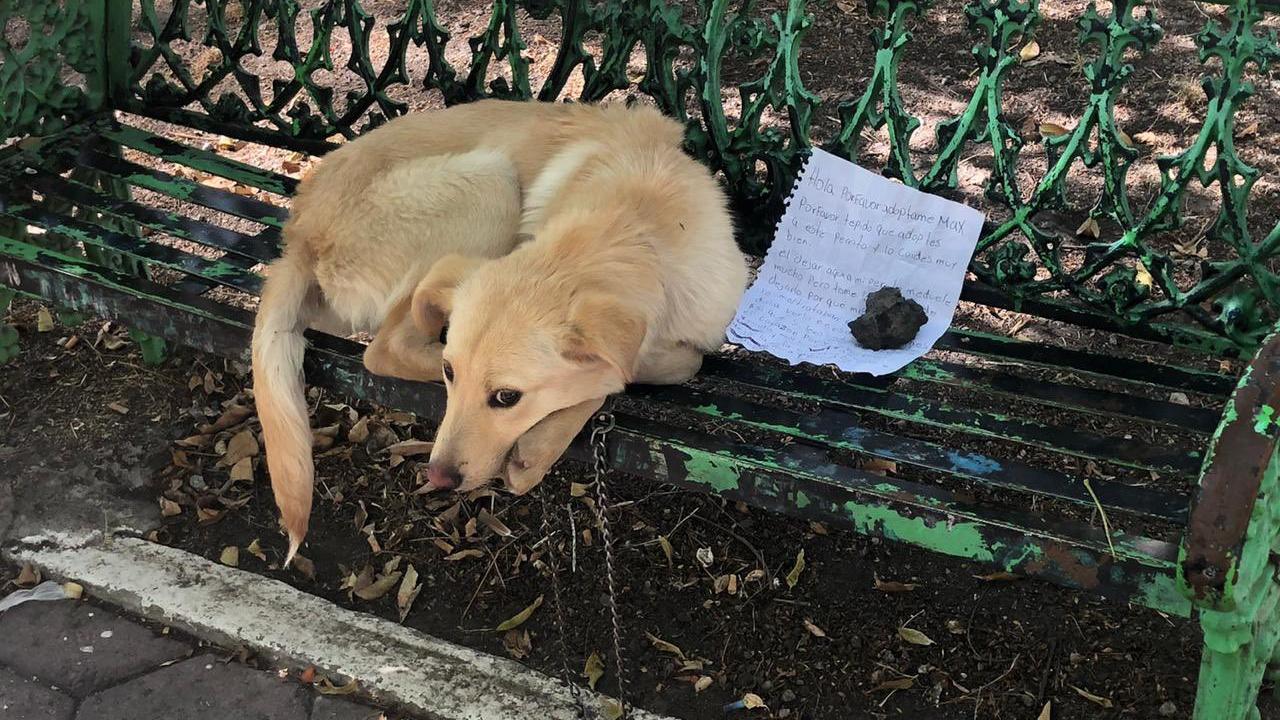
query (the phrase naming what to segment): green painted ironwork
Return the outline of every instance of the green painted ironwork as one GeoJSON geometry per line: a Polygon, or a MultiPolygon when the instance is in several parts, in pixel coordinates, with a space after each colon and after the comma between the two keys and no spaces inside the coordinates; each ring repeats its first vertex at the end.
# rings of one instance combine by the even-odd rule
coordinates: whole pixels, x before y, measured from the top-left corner
{"type": "Polygon", "coordinates": [[[899,92],[898,67],[912,38],[912,24],[928,18],[931,0],[869,0],[875,61],[864,88],[849,87],[849,96],[825,101],[803,86],[799,57],[812,20],[807,0],[790,0],[778,12],[762,12],[752,2],[639,0],[494,0],[485,30],[466,40],[472,56],[464,68],[450,60],[451,39],[430,0],[407,0],[402,16],[382,25],[358,0],[328,0],[305,12],[296,0],[179,0],[164,14],[153,0],[141,0],[136,23],[153,41],[134,46],[124,105],[155,114],[176,113],[183,121],[266,127],[288,137],[312,140],[355,135],[409,110],[394,94],[395,87],[413,83],[435,91],[449,104],[486,97],[561,99],[575,73],[581,76],[580,101],[600,100],[615,91],[638,91],[687,124],[689,149],[723,175],[741,217],[747,249],[762,250],[806,149],[820,141],[827,149],[857,160],[866,131],[886,132],[890,147],[884,173],[933,192],[955,190],[960,160],[980,145],[993,150],[993,165],[985,195],[994,212],[971,267],[980,280],[1003,289],[1013,303],[1034,299],[1078,305],[1121,326],[1156,326],[1172,341],[1226,354],[1249,353],[1280,315],[1280,280],[1267,263],[1280,249],[1280,222],[1262,238],[1249,228],[1247,207],[1258,171],[1241,161],[1234,146],[1234,115],[1253,93],[1251,78],[1280,56],[1276,38],[1261,31],[1258,0],[1234,0],[1224,27],[1211,21],[1196,38],[1205,67],[1206,114],[1189,148],[1160,160],[1161,190],[1147,207],[1134,207],[1126,177],[1139,152],[1117,123],[1114,105],[1133,72],[1130,56],[1148,54],[1163,36],[1154,16],[1136,0],[1119,0],[1104,12],[1091,5],[1077,22],[1088,99],[1072,127],[1044,134],[1015,128],[1002,111],[1003,82],[1020,68],[1019,48],[1033,35],[1041,16],[1038,0],[972,0],[965,9],[977,75],[964,112],[936,126],[936,152],[927,158],[909,148],[921,123],[899,92]],[[1179,277],[1167,237],[1183,225],[1182,200],[1191,184],[1217,187],[1221,207],[1206,236],[1226,253],[1205,263],[1193,283],[1179,277]],[[561,32],[554,62],[539,86],[533,88],[520,17],[557,18],[561,32]],[[1063,231],[1039,220],[1044,213],[1064,210],[1086,214],[1118,229],[1082,252],[1063,250],[1063,231]],[[1087,206],[1070,207],[1067,178],[1082,166],[1102,172],[1102,188],[1087,206]],[[1019,183],[1019,153],[1031,143],[1044,143],[1049,166],[1031,187],[1019,183]],[[271,59],[293,66],[292,77],[267,81],[249,69],[269,35],[276,41],[271,59]],[[346,68],[358,84],[341,94],[327,74],[338,71],[329,47],[339,34],[352,46],[346,68]],[[725,81],[727,62],[746,57],[757,74],[733,87],[725,81]],[[177,51],[173,41],[190,37],[205,50],[197,56],[177,51]],[[371,51],[374,33],[384,33],[388,52],[380,63],[371,51]],[[814,119],[835,114],[840,122],[833,132],[821,129],[814,119]],[[426,66],[410,67],[409,52],[426,51],[426,66]],[[627,68],[634,52],[645,58],[641,75],[627,68]],[[741,98],[739,113],[725,110],[730,91],[741,98]]]}
{"type": "Polygon", "coordinates": [[[50,133],[102,106],[105,95],[106,66],[103,55],[105,0],[54,2],[47,0],[7,0],[0,4],[0,112],[0,140],[25,135],[50,133]]]}

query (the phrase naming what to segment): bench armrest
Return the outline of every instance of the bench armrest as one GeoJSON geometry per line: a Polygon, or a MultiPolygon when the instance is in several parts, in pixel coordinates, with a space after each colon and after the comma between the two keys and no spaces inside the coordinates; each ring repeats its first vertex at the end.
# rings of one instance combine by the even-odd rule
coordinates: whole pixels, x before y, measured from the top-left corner
{"type": "Polygon", "coordinates": [[[1269,336],[1240,379],[1207,450],[1198,486],[1194,493],[1181,549],[1178,576],[1179,587],[1198,607],[1215,610],[1233,610],[1237,601],[1266,571],[1273,543],[1280,531],[1280,459],[1277,455],[1277,422],[1280,418],[1280,332],[1269,336]]]}

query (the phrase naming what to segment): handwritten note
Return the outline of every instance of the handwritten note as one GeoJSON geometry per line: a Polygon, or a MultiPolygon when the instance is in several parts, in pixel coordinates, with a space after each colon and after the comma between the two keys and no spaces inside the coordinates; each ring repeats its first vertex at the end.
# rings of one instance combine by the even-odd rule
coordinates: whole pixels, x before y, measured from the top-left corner
{"type": "Polygon", "coordinates": [[[757,279],[746,294],[729,331],[729,339],[751,350],[762,350],[794,363],[835,364],[843,370],[881,375],[896,371],[927,352],[949,327],[984,217],[973,208],[896,183],[816,148],[799,178],[757,279]],[[914,341],[900,349],[872,351],[854,342],[847,324],[864,313],[867,294],[886,286],[898,286],[905,297],[921,303],[929,318],[914,341]]]}

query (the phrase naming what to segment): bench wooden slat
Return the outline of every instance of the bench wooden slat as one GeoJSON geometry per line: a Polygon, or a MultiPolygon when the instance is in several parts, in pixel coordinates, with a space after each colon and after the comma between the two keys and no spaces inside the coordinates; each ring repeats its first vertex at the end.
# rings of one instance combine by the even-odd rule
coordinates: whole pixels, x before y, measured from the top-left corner
{"type": "Polygon", "coordinates": [[[940,339],[935,348],[997,358],[1017,360],[1050,368],[1071,369],[1101,376],[1118,378],[1169,389],[1203,393],[1226,398],[1235,387],[1236,378],[1206,371],[1163,364],[1157,364],[1074,349],[1038,344],[975,331],[953,328],[940,339]]]}
{"type": "Polygon", "coordinates": [[[200,282],[221,285],[245,292],[258,294],[263,278],[226,259],[210,259],[188,253],[167,245],[148,241],[104,227],[91,219],[83,220],[60,215],[38,206],[27,206],[10,203],[1,214],[84,243],[117,251],[146,262],[198,277],[200,282]]]}
{"type": "MultiPolygon", "coordinates": [[[[628,396],[686,409],[705,416],[730,421],[731,426],[743,425],[814,443],[826,448],[857,452],[943,473],[983,485],[1072,502],[1092,508],[1095,502],[1081,481],[1057,470],[1035,466],[868,428],[850,413],[825,408],[813,413],[801,413],[764,405],[727,394],[712,393],[681,387],[637,387],[628,390],[628,396]]],[[[1111,510],[1175,522],[1185,521],[1188,499],[1177,494],[1105,480],[1095,480],[1091,483],[1101,505],[1111,510]]]]}
{"type": "Polygon", "coordinates": [[[120,144],[180,165],[221,177],[279,195],[290,196],[296,191],[299,181],[288,176],[259,168],[207,151],[192,147],[129,125],[117,125],[100,128],[100,135],[120,144]]]}
{"type": "Polygon", "coordinates": [[[58,196],[83,208],[103,213],[190,241],[247,257],[259,262],[269,262],[279,255],[277,247],[256,237],[206,222],[166,212],[131,201],[109,196],[83,185],[43,170],[34,169],[32,174],[23,175],[19,183],[43,194],[58,196]]]}
{"type": "Polygon", "coordinates": [[[282,228],[289,212],[284,208],[250,197],[208,186],[96,150],[88,150],[77,155],[78,164],[106,173],[130,185],[161,193],[179,200],[190,202],[237,217],[276,228],[282,228]]]}
{"type": "Polygon", "coordinates": [[[1156,446],[1133,439],[1106,437],[991,412],[953,407],[943,402],[904,395],[883,388],[858,386],[858,376],[850,376],[844,383],[801,374],[779,372],[776,368],[713,357],[704,362],[706,373],[767,391],[783,393],[828,407],[870,411],[886,417],[907,422],[928,425],[968,435],[990,437],[1076,456],[1112,462],[1129,467],[1194,476],[1202,461],[1201,450],[1156,446]]]}
{"type": "Polygon", "coordinates": [[[1137,418],[1151,422],[1170,425],[1205,434],[1212,433],[1220,417],[1220,411],[1186,405],[1129,394],[1029,378],[1007,373],[955,363],[921,359],[912,363],[899,374],[903,377],[924,382],[936,382],[977,391],[1003,395],[1022,400],[1034,400],[1049,406],[1122,418],[1137,418]]]}

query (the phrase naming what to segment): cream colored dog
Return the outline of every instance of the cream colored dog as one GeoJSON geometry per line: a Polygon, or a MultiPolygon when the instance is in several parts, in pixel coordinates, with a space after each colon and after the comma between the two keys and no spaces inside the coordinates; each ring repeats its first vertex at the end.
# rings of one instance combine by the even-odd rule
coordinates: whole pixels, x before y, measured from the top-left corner
{"type": "Polygon", "coordinates": [[[311,435],[302,387],[303,330],[310,326],[344,334],[354,330],[377,330],[364,358],[370,372],[414,380],[445,380],[449,400],[427,471],[432,487],[470,489],[500,477],[517,495],[535,487],[609,393],[621,392],[627,383],[681,383],[697,373],[703,353],[718,348],[746,284],[746,266],[735,244],[724,195],[708,171],[681,152],[681,126],[652,109],[488,101],[398,119],[330,154],[301,186],[285,231],[286,251],[270,268],[253,340],[255,389],[275,496],[290,538],[290,559],[305,536],[312,495],[311,435]],[[447,322],[447,346],[438,342],[447,322]]]}

